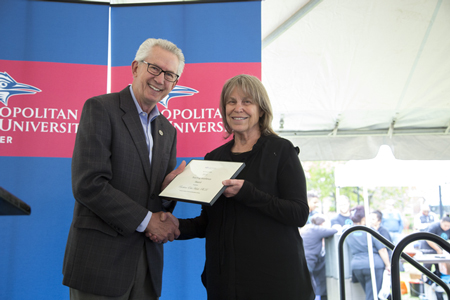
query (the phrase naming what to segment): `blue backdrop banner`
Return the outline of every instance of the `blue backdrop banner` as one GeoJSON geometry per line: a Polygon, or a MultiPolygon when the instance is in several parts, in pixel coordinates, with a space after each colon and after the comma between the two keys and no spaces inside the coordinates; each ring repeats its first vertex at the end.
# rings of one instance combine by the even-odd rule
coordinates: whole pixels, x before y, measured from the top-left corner
{"type": "MultiPolygon", "coordinates": [[[[224,142],[221,117],[218,105],[221,88],[228,78],[241,73],[246,73],[261,77],[261,3],[257,1],[243,2],[166,5],[119,6],[28,0],[1,0],[0,5],[0,25],[3,43],[0,51],[0,186],[29,204],[32,210],[30,216],[0,216],[0,299],[16,300],[69,299],[69,289],[62,285],[62,264],[68,232],[72,218],[74,202],[71,187],[71,156],[83,104],[90,97],[106,93],[109,85],[112,92],[121,90],[132,81],[131,63],[140,44],[149,37],[169,39],[181,48],[186,58],[185,70],[178,83],[178,88],[190,90],[189,95],[170,98],[159,104],[159,108],[178,130],[178,161],[201,157],[224,142]],[[111,53],[111,79],[108,83],[108,57],[111,53]]],[[[206,293],[200,279],[204,263],[204,240],[197,239],[186,241],[176,241],[165,245],[165,258],[162,299],[206,300],[206,293]]],[[[190,218],[199,215],[201,206],[179,202],[173,214],[180,218],[190,218]]]]}

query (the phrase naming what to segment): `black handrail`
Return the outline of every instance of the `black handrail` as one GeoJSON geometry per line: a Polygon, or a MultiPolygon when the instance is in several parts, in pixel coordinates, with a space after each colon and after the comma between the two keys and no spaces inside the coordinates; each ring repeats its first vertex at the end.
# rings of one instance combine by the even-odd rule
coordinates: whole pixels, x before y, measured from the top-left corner
{"type": "MultiPolygon", "coordinates": [[[[401,249],[396,251],[396,258],[392,254],[391,263],[391,279],[393,295],[393,299],[396,300],[401,299],[400,279],[399,270],[399,255],[435,282],[445,289],[449,296],[448,286],[438,277],[415,260],[405,253],[402,252],[405,246],[414,240],[426,239],[431,235],[440,239],[439,245],[442,246],[441,242],[447,243],[443,239],[431,233],[425,232],[414,233],[402,239],[396,247],[388,240],[372,228],[360,225],[356,225],[351,227],[350,227],[343,232],[339,240],[338,246],[339,262],[339,273],[340,295],[340,300],[345,300],[345,285],[344,262],[343,246],[346,237],[351,233],[359,230],[368,232],[382,243],[388,248],[395,251],[395,249],[401,249]],[[397,268],[398,272],[396,275],[392,274],[392,270],[397,268]],[[399,297],[394,293],[394,289],[400,291],[399,297]],[[403,248],[399,248],[400,242],[403,248]],[[407,242],[403,243],[404,239],[407,242]]],[[[443,248],[450,252],[450,245],[448,244],[443,248]]]]}
{"type": "MultiPolygon", "coordinates": [[[[399,282],[400,271],[398,262],[400,254],[405,258],[404,254],[402,253],[404,248],[409,244],[414,241],[419,240],[429,240],[434,242],[438,244],[448,252],[450,252],[450,244],[440,237],[439,236],[429,232],[417,232],[406,236],[398,243],[394,250],[392,255],[391,266],[392,293],[393,299],[400,299],[401,295],[401,290],[399,282]],[[395,278],[397,282],[393,283],[395,278]],[[395,260],[398,263],[394,263],[395,260]]],[[[450,295],[450,290],[447,284],[446,285],[443,281],[430,271],[421,265],[419,263],[420,268],[419,269],[429,277],[443,288],[448,296],[450,295]],[[426,273],[422,271],[422,268],[428,271],[426,273]],[[433,275],[434,276],[429,276],[428,272],[433,275]]],[[[407,255],[411,260],[418,264],[415,260],[407,255]]],[[[409,262],[411,261],[407,260],[409,262]]]]}

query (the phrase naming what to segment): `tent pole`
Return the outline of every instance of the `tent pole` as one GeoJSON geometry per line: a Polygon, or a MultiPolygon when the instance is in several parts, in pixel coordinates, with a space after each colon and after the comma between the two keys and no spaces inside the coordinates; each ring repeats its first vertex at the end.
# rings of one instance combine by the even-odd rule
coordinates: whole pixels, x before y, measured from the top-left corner
{"type": "Polygon", "coordinates": [[[359,206],[360,200],[360,196],[359,192],[360,188],[358,185],[357,190],[357,202],[359,206]]]}
{"type": "MultiPolygon", "coordinates": [[[[372,236],[366,232],[368,248],[369,261],[372,285],[373,295],[373,299],[376,300],[378,299],[377,287],[376,282],[374,264],[374,256],[373,251],[372,236]]],[[[369,207],[368,190],[367,186],[364,186],[363,188],[364,206],[365,210],[366,226],[370,227],[371,226],[367,225],[369,221],[369,207]]]]}
{"type": "Polygon", "coordinates": [[[336,188],[336,195],[334,201],[335,205],[336,213],[339,213],[337,205],[337,199],[339,198],[340,194],[340,188],[338,185],[336,188]]]}

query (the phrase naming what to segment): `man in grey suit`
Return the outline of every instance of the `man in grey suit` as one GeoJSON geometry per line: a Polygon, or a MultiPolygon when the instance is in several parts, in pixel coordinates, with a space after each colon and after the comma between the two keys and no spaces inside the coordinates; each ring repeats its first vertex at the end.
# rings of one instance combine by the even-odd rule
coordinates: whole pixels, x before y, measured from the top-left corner
{"type": "Polygon", "coordinates": [[[63,265],[63,284],[69,286],[72,300],[81,299],[158,299],[161,295],[163,260],[163,243],[173,240],[179,236],[178,221],[171,213],[176,203],[159,198],[159,193],[172,178],[184,169],[184,161],[177,170],[172,171],[176,164],[176,130],[158,110],[157,105],[175,86],[184,68],[184,56],[181,50],[169,41],[158,39],[148,39],[140,47],[132,64],[133,83],[120,92],[89,98],[84,105],[76,138],[72,163],[72,183],[75,202],[73,221],[70,228],[63,265]],[[151,242],[150,235],[162,243],[151,242]]]}

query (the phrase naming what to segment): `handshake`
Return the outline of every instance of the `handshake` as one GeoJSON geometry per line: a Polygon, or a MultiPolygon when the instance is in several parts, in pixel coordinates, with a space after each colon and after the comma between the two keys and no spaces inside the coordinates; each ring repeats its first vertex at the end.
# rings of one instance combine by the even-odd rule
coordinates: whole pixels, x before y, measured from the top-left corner
{"type": "Polygon", "coordinates": [[[165,243],[168,241],[172,241],[180,236],[180,232],[179,227],[179,223],[178,219],[169,212],[157,212],[153,213],[147,227],[144,232],[146,236],[156,243],[165,243]]]}
{"type": "MultiPolygon", "coordinates": [[[[152,214],[152,216],[147,227],[144,232],[146,236],[156,243],[165,243],[168,241],[172,241],[180,236],[180,232],[179,227],[179,223],[178,219],[169,212],[157,212],[152,214]]],[[[161,187],[161,191],[165,189],[167,186],[176,176],[184,171],[186,165],[186,161],[182,161],[178,167],[167,175],[164,180],[161,187]]]]}

